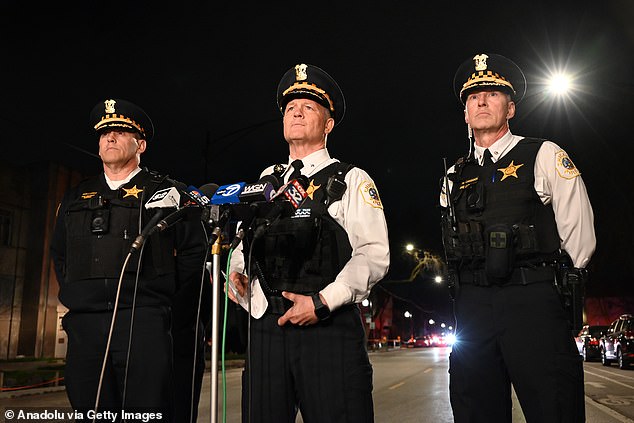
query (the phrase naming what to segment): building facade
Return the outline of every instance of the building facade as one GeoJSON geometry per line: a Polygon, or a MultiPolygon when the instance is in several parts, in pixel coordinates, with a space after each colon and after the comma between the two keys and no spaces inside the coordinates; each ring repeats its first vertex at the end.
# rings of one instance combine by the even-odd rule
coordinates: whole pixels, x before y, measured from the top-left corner
{"type": "Polygon", "coordinates": [[[54,226],[57,207],[64,193],[69,187],[78,183],[83,178],[79,173],[53,163],[41,163],[24,166],[16,166],[5,162],[0,164],[0,359],[11,359],[19,357],[65,357],[66,339],[59,321],[66,310],[58,301],[58,285],[50,256],[49,248],[54,226]]]}

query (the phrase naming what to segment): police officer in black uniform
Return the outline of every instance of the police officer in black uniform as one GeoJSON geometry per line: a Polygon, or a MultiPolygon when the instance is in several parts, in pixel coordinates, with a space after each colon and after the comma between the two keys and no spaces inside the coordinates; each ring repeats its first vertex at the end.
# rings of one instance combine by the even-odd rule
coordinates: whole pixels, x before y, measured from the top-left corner
{"type": "Polygon", "coordinates": [[[248,365],[243,380],[243,422],[294,423],[298,408],[305,422],[373,422],[372,371],[367,354],[364,329],[357,304],[367,297],[372,286],[386,274],[389,263],[389,246],[383,207],[374,183],[365,171],[331,158],[326,147],[326,138],[343,117],[345,110],[343,94],[335,81],[323,70],[313,65],[299,64],[285,72],[278,86],[278,105],[283,115],[284,136],[290,148],[287,165],[270,166],[261,175],[275,175],[283,182],[304,180],[306,197],[293,216],[273,220],[260,239],[249,239],[243,253],[236,251],[232,257],[230,279],[236,292],[232,297],[253,315],[248,365]],[[253,285],[249,298],[247,273],[253,278],[253,285]],[[243,256],[252,248],[251,260],[243,256]],[[244,269],[247,262],[252,264],[251,270],[244,269]]]}
{"type": "Polygon", "coordinates": [[[444,241],[453,291],[457,341],[450,355],[450,394],[455,423],[511,423],[511,385],[515,391],[528,423],[583,422],[585,418],[582,362],[575,345],[565,304],[570,293],[560,277],[555,284],[563,260],[568,262],[567,281],[581,275],[596,247],[592,210],[581,175],[564,150],[550,141],[513,135],[508,126],[527,87],[524,75],[516,64],[503,56],[488,53],[476,55],[462,63],[455,76],[455,92],[465,107],[464,116],[475,144],[467,156],[460,159],[445,176],[441,196],[444,241]],[[530,342],[533,335],[540,340],[537,350],[530,342]]]}
{"type": "Polygon", "coordinates": [[[70,311],[63,317],[63,326],[69,338],[65,372],[66,389],[71,405],[93,421],[87,413],[94,408],[99,388],[99,411],[159,412],[163,418],[152,421],[173,421],[174,384],[172,349],[172,299],[176,291],[187,285],[199,285],[205,257],[205,235],[199,219],[182,222],[149,237],[142,248],[130,256],[120,285],[119,279],[127,256],[133,242],[157,211],[143,207],[156,190],[170,187],[175,183],[163,175],[140,168],[140,157],[153,136],[153,125],[147,114],[139,107],[123,99],[109,99],[96,105],[91,113],[91,123],[99,138],[99,154],[103,163],[103,173],[96,177],[84,180],[66,193],[59,208],[51,250],[60,287],[59,299],[70,311]],[[103,376],[100,380],[113,313],[116,315],[103,376]]]}

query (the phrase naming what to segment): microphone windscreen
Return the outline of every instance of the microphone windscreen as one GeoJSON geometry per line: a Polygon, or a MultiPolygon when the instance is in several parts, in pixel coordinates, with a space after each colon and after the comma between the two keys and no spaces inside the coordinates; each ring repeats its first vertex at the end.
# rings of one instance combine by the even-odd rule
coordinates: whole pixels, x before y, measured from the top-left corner
{"type": "Polygon", "coordinates": [[[309,182],[308,178],[304,175],[299,175],[296,179],[304,189],[308,188],[309,184],[309,182]]]}
{"type": "Polygon", "coordinates": [[[198,188],[206,197],[211,198],[215,193],[218,190],[219,186],[217,184],[213,183],[207,183],[198,188]]]}
{"type": "Polygon", "coordinates": [[[274,189],[274,190],[278,190],[282,185],[282,180],[274,174],[270,174],[262,177],[258,182],[262,183],[266,183],[267,182],[271,183],[274,189]]]}

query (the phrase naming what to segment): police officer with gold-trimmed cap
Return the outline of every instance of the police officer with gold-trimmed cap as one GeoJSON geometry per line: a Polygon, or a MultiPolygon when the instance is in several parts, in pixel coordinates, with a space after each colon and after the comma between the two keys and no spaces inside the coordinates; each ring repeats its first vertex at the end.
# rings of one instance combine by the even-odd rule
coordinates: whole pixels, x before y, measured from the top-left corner
{"type": "Polygon", "coordinates": [[[278,85],[277,92],[277,104],[283,114],[288,101],[297,98],[307,98],[315,101],[326,108],[334,120],[336,126],[340,123],[344,116],[346,107],[344,95],[336,81],[327,73],[320,68],[312,65],[303,64],[299,64],[288,70],[283,76],[278,85]]]}
{"type": "Polygon", "coordinates": [[[98,176],[86,179],[68,190],[59,206],[51,251],[60,288],[59,299],[69,310],[62,320],[69,339],[65,374],[66,390],[73,409],[87,413],[98,402],[100,411],[114,411],[157,412],[163,414],[163,421],[183,421],[174,412],[174,383],[171,328],[176,317],[171,310],[176,291],[187,285],[199,285],[205,256],[205,236],[199,221],[184,221],[148,238],[140,251],[132,252],[132,244],[145,226],[162,211],[144,206],[157,190],[170,188],[176,183],[165,176],[140,167],[140,158],[153,134],[154,128],[151,119],[140,107],[123,99],[108,99],[97,103],[90,115],[90,123],[97,135],[103,170],[98,176]],[[115,319],[107,356],[106,349],[111,322],[115,319]],[[106,368],[101,382],[103,362],[106,368]]]}
{"type": "Polygon", "coordinates": [[[444,178],[441,195],[443,239],[447,259],[456,319],[457,339],[450,356],[450,396],[455,422],[511,422],[511,386],[515,390],[527,422],[585,422],[583,374],[582,362],[572,336],[574,304],[580,305],[582,284],[555,284],[556,275],[564,273],[568,281],[583,281],[586,267],[595,249],[596,241],[593,223],[593,211],[580,173],[563,149],[551,141],[514,135],[510,132],[509,121],[515,116],[517,104],[526,93],[526,80],[520,68],[508,58],[493,53],[480,53],[469,58],[459,67],[454,79],[454,91],[464,106],[464,118],[474,143],[468,154],[451,167],[444,178]],[[526,345],[526,333],[539,333],[540,345],[549,353],[538,354],[526,345]]]}
{"type": "Polygon", "coordinates": [[[154,131],[153,123],[145,111],[138,106],[128,101],[121,99],[109,99],[95,105],[90,115],[90,120],[96,132],[101,133],[107,130],[119,130],[127,132],[138,132],[141,138],[147,141],[152,139],[154,131]]]}
{"type": "Polygon", "coordinates": [[[386,274],[389,264],[389,245],[383,206],[374,182],[365,171],[331,157],[326,147],[326,138],[345,115],[345,101],[339,86],[330,75],[316,66],[300,63],[288,70],[281,79],[277,91],[277,103],[283,115],[283,135],[289,146],[289,160],[284,164],[269,166],[260,175],[273,175],[283,182],[304,186],[293,190],[304,198],[292,217],[284,216],[262,228],[262,237],[247,236],[245,251],[251,251],[251,269],[245,269],[246,261],[240,248],[232,255],[230,281],[233,290],[228,291],[232,299],[251,312],[250,361],[243,382],[243,421],[286,423],[294,422],[298,408],[306,421],[373,422],[372,371],[365,345],[365,333],[357,304],[367,297],[372,286],[386,274]],[[254,276],[250,282],[246,275],[254,276]]]}

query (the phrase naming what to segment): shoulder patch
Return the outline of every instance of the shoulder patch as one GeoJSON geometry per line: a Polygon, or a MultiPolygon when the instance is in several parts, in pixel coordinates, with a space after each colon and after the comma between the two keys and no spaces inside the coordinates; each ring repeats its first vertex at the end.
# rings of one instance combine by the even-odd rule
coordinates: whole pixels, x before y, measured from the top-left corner
{"type": "Polygon", "coordinates": [[[557,172],[561,178],[570,179],[577,177],[580,173],[566,152],[561,150],[556,153],[556,166],[557,172]]]}
{"type": "Polygon", "coordinates": [[[360,184],[359,189],[363,198],[365,202],[373,207],[383,209],[383,205],[382,204],[379,196],[378,191],[373,183],[369,181],[364,181],[360,184]]]}

